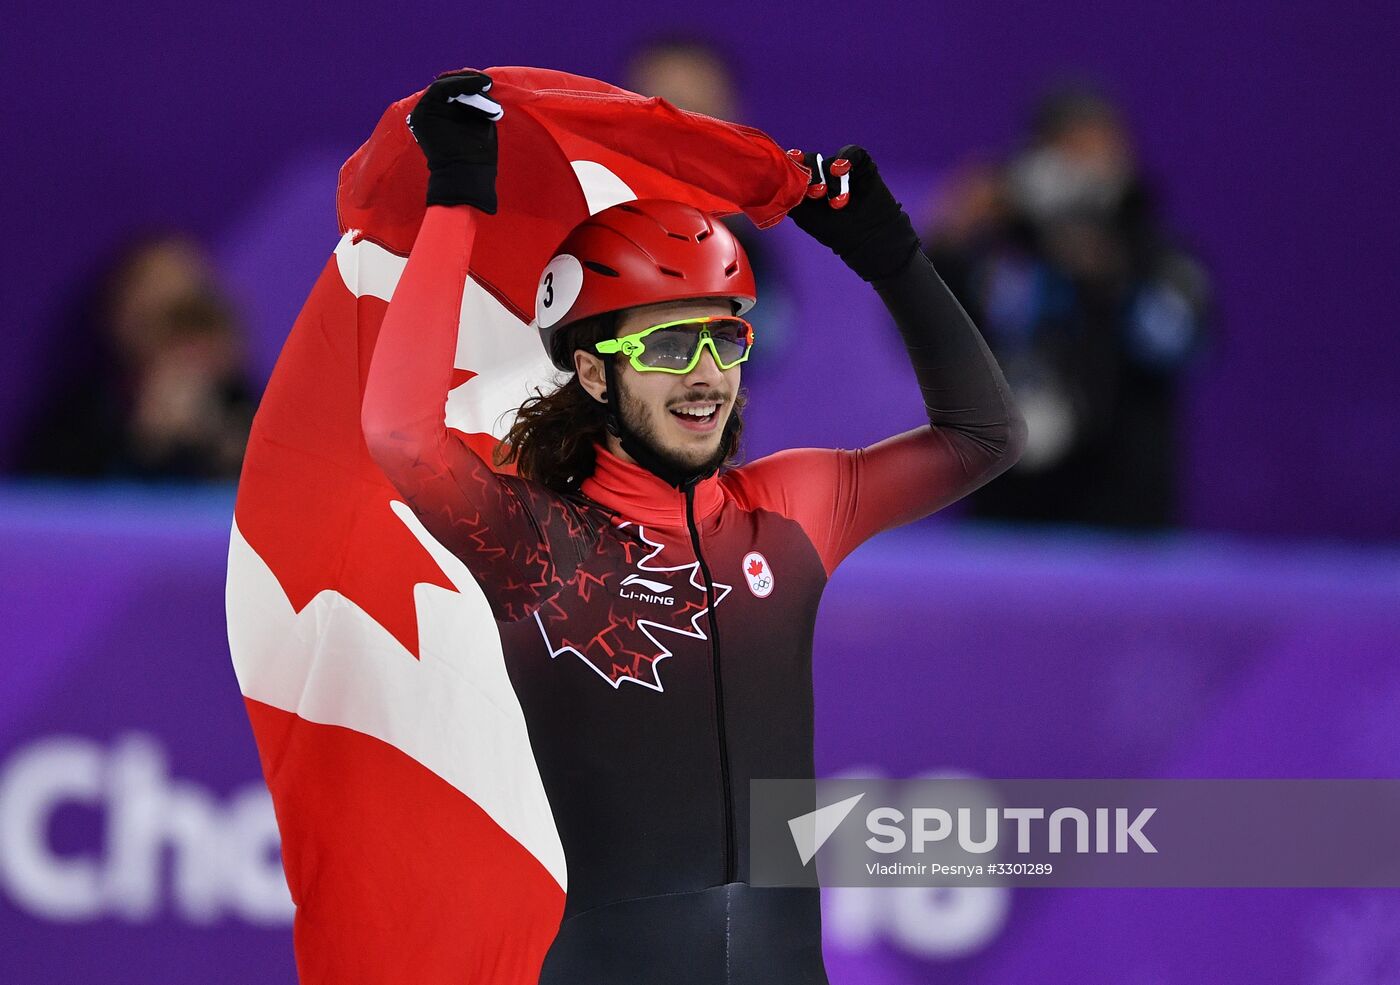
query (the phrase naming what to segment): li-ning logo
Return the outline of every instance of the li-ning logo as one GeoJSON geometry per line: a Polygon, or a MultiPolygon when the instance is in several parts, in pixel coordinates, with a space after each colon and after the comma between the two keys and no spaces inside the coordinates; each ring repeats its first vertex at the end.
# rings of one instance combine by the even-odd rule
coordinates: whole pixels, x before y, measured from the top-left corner
{"type": "Polygon", "coordinates": [[[675,599],[666,594],[672,592],[672,586],[667,584],[645,579],[633,573],[622,580],[619,592],[620,597],[633,599],[663,605],[674,605],[675,599]],[[636,586],[630,591],[627,586],[636,586]]]}
{"type": "MultiPolygon", "coordinates": [[[[636,562],[637,573],[628,574],[618,585],[618,595],[664,605],[668,611],[634,611],[633,607],[613,605],[613,596],[594,594],[595,605],[587,605],[590,596],[581,592],[577,606],[565,608],[555,602],[537,609],[533,614],[552,659],[569,652],[575,655],[616,690],[626,681],[657,692],[664,691],[657,667],[672,655],[673,635],[703,641],[708,639],[703,628],[711,601],[718,607],[733,587],[716,581],[707,587],[698,560],[678,565],[661,564],[664,543],[650,539],[639,524],[636,536],[652,551],[636,562]],[[673,580],[669,584],[646,576],[664,574],[673,580]]],[[[632,520],[616,524],[619,530],[633,526],[632,520]]],[[[596,585],[603,581],[595,576],[591,582],[596,585]]]]}

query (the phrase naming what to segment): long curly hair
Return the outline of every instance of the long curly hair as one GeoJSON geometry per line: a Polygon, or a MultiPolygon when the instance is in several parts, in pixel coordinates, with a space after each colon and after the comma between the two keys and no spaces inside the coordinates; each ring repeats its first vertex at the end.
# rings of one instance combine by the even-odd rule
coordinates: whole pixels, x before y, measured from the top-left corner
{"type": "MultiPolygon", "coordinates": [[[[515,464],[517,474],[561,493],[574,493],[596,467],[594,444],[607,445],[606,406],[588,393],[582,386],[576,373],[570,373],[565,381],[549,393],[540,388],[519,407],[515,420],[494,456],[497,465],[515,464]]],[[[620,312],[610,312],[583,319],[553,337],[556,345],[561,348],[569,363],[575,350],[592,351],[595,343],[615,336],[620,312]]],[[[722,439],[725,465],[737,455],[743,426],[740,414],[746,402],[746,393],[741,389],[737,395],[722,439]]]]}

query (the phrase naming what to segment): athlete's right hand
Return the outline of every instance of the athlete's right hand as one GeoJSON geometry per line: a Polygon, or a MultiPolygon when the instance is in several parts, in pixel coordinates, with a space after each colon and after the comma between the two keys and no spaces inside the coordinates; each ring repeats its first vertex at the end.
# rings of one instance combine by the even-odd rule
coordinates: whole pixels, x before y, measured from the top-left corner
{"type": "Polygon", "coordinates": [[[486,95],[493,81],[482,72],[465,70],[440,75],[418,101],[407,120],[409,128],[426,157],[430,173],[427,197],[427,205],[471,205],[491,215],[498,211],[495,184],[497,168],[497,142],[496,123],[503,115],[503,107],[486,95]]]}

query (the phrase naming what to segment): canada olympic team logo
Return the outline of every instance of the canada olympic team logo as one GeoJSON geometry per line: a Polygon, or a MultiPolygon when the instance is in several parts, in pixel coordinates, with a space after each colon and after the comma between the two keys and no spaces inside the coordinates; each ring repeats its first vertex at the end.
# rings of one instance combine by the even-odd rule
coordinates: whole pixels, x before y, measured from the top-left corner
{"type": "Polygon", "coordinates": [[[772,591],[774,583],[772,572],[765,557],[761,553],[754,551],[745,555],[742,562],[742,569],[750,591],[756,597],[765,599],[772,591]]]}

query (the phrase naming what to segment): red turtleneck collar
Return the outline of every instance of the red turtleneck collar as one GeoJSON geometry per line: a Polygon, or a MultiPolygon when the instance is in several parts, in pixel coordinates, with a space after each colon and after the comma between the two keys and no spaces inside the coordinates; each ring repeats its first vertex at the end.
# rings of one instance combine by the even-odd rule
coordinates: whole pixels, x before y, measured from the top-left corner
{"type": "MultiPolygon", "coordinates": [[[[686,523],[684,494],[644,468],[618,458],[603,445],[595,443],[596,465],[593,474],[582,482],[579,490],[591,499],[625,518],[645,525],[683,527],[686,523]]],[[[694,490],[694,513],[698,525],[721,508],[724,496],[717,472],[698,483],[694,490]]]]}

